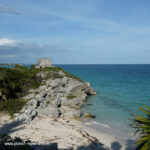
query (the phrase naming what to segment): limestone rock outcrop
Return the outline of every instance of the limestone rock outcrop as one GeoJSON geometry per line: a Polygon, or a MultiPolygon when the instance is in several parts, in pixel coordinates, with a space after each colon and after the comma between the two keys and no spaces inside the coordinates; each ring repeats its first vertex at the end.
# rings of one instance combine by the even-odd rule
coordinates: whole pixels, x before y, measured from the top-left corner
{"type": "MultiPolygon", "coordinates": [[[[85,83],[78,80],[67,76],[62,72],[61,71],[57,74],[61,74],[61,78],[52,79],[50,78],[46,79],[44,78],[43,85],[42,85],[37,89],[36,90],[32,89],[30,90],[28,95],[23,98],[27,100],[29,100],[28,101],[25,106],[17,117],[17,120],[21,120],[26,122],[30,122],[32,120],[37,116],[43,117],[47,117],[56,118],[60,116],[64,116],[70,118],[74,118],[76,119],[81,117],[82,116],[82,112],[80,110],[81,107],[87,99],[88,95],[92,95],[95,94],[89,83],[85,83]]],[[[43,76],[41,72],[41,76],[45,77],[45,73],[43,76]]]]}

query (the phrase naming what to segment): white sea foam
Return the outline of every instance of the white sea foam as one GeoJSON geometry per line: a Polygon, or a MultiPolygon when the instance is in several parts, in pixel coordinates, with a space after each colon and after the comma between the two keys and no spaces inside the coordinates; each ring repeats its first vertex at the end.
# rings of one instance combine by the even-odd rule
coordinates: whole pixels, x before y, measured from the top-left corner
{"type": "Polygon", "coordinates": [[[100,123],[93,121],[92,123],[96,124],[100,124],[100,123]]]}
{"type": "Polygon", "coordinates": [[[102,124],[98,122],[92,121],[93,124],[99,125],[104,127],[105,128],[110,128],[110,126],[106,124],[102,124]]]}
{"type": "Polygon", "coordinates": [[[106,128],[110,128],[110,126],[105,124],[100,124],[106,128]]]}
{"type": "Polygon", "coordinates": [[[87,122],[86,121],[85,125],[91,125],[91,123],[87,122]]]}

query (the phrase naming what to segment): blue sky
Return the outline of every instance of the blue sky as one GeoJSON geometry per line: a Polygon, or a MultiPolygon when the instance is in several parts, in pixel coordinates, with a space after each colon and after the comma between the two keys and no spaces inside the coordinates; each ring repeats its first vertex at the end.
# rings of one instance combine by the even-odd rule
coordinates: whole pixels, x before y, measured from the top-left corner
{"type": "Polygon", "coordinates": [[[36,63],[36,58],[42,57],[51,58],[53,64],[138,64],[150,64],[150,1],[148,0],[42,0],[0,0],[0,63],[36,63]]]}

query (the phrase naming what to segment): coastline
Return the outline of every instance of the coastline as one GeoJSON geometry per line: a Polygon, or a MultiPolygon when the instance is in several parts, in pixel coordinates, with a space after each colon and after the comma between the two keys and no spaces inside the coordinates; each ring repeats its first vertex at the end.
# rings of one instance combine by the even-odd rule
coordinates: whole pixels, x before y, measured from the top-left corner
{"type": "MultiPolygon", "coordinates": [[[[94,95],[97,93],[90,87],[90,83],[84,82],[77,77],[75,77],[59,68],[44,68],[43,70],[32,68],[38,76],[38,78],[42,78],[41,85],[36,89],[30,89],[28,94],[23,97],[27,102],[20,112],[14,114],[14,119],[11,119],[7,114],[2,114],[0,120],[0,134],[6,134],[13,138],[18,137],[24,140],[29,140],[39,146],[44,145],[48,145],[51,143],[55,143],[58,145],[58,149],[72,150],[78,150],[82,149],[89,150],[109,150],[107,149],[117,150],[116,147],[117,145],[118,150],[125,150],[128,148],[133,149],[133,140],[129,137],[123,138],[113,133],[113,129],[108,125],[97,122],[94,120],[88,119],[94,117],[93,115],[85,112],[81,112],[81,108],[85,103],[88,99],[89,95],[94,95]]],[[[18,69],[24,69],[20,65],[18,69]]],[[[30,74],[30,69],[26,68],[29,72],[30,74]]]]}
{"type": "Polygon", "coordinates": [[[56,142],[58,145],[58,149],[66,149],[68,150],[72,148],[74,149],[78,149],[79,150],[83,148],[87,150],[91,150],[92,147],[96,150],[102,149],[105,150],[114,149],[112,148],[116,146],[121,148],[121,150],[125,150],[128,148],[133,149],[133,140],[131,139],[121,139],[107,133],[102,132],[102,130],[97,130],[95,127],[95,129],[83,122],[75,120],[71,120],[67,118],[63,117],[57,119],[47,118],[49,117],[42,118],[38,117],[33,120],[33,121],[29,123],[16,125],[17,124],[13,122],[15,121],[10,119],[7,115],[3,115],[0,120],[1,124],[0,125],[0,133],[1,133],[5,131],[7,133],[11,133],[9,135],[13,138],[17,136],[18,137],[25,140],[30,140],[34,143],[38,143],[40,145],[47,145],[52,142],[56,142]]]}
{"type": "Polygon", "coordinates": [[[126,132],[119,129],[113,127],[107,124],[105,124],[99,121],[93,119],[89,119],[87,120],[83,120],[83,124],[84,124],[90,128],[94,129],[95,130],[100,131],[100,132],[108,134],[117,138],[124,139],[124,140],[129,139],[133,139],[133,140],[137,138],[138,137],[134,136],[134,131],[133,133],[129,132],[126,132]]]}

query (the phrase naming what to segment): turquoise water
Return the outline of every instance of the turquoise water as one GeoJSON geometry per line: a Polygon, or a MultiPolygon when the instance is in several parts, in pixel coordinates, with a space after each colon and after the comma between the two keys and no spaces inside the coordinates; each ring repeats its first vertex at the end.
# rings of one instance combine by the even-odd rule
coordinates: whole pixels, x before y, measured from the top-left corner
{"type": "Polygon", "coordinates": [[[107,124],[117,129],[127,131],[132,131],[128,126],[129,122],[129,118],[131,118],[131,114],[139,114],[138,106],[139,107],[145,104],[145,105],[150,106],[150,65],[58,65],[70,73],[80,77],[82,80],[90,82],[91,86],[97,93],[97,95],[89,97],[88,101],[83,108],[84,111],[91,113],[96,116],[96,120],[102,123],[107,124]]]}

